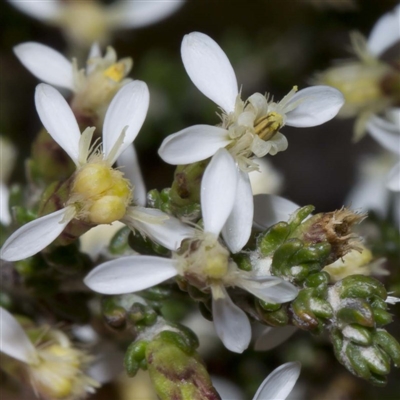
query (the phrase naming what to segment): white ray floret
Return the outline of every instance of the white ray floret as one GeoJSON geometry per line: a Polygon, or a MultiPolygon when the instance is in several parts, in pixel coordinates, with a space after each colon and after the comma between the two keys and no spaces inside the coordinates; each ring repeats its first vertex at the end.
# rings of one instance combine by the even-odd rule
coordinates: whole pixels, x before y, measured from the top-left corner
{"type": "Polygon", "coordinates": [[[400,4],[391,11],[383,15],[375,24],[369,36],[367,44],[369,50],[374,56],[378,57],[397,42],[400,41],[400,4]]]}
{"type": "Polygon", "coordinates": [[[285,364],[284,364],[277,368],[263,381],[253,399],[254,400],[285,400],[292,390],[300,374],[301,365],[297,362],[290,362],[285,364]]]}
{"type": "Polygon", "coordinates": [[[12,221],[12,217],[10,213],[9,206],[9,199],[10,193],[8,183],[11,173],[15,165],[17,153],[15,146],[10,142],[7,138],[0,134],[0,151],[1,155],[0,166],[0,223],[4,226],[8,226],[12,221]]]}
{"type": "Polygon", "coordinates": [[[126,223],[132,230],[136,229],[168,248],[174,250],[178,248],[183,238],[192,235],[193,229],[158,210],[130,205],[133,196],[131,185],[119,170],[112,168],[118,157],[131,146],[138,133],[145,118],[149,102],[149,94],[146,83],[139,81],[133,81],[122,88],[114,98],[106,115],[103,133],[103,151],[98,150],[91,151],[90,146],[94,128],[87,128],[81,135],[73,113],[65,100],[57,90],[46,84],[38,85],[35,95],[37,111],[44,126],[53,138],[68,154],[74,162],[77,168],[74,175],[71,190],[65,208],[39,218],[23,226],[11,235],[1,248],[1,258],[10,261],[20,260],[35,254],[55,240],[71,220],[78,219],[92,225],[109,224],[117,220],[126,223]]]}
{"type": "Polygon", "coordinates": [[[12,315],[8,311],[1,307],[0,306],[1,335],[0,348],[0,352],[4,353],[11,357],[23,362],[28,363],[37,361],[37,356],[35,348],[20,325],[12,315]]]}
{"type": "MultiPolygon", "coordinates": [[[[237,286],[268,302],[281,303],[293,300],[299,291],[291,284],[273,276],[261,276],[254,273],[240,270],[229,257],[229,251],[219,242],[219,236],[230,217],[235,204],[234,198],[237,197],[237,168],[232,158],[225,149],[220,149],[215,155],[206,169],[201,184],[201,200],[204,231],[193,231],[191,236],[184,241],[180,250],[173,254],[172,259],[146,256],[131,256],[104,263],[90,272],[84,281],[92,290],[106,294],[120,294],[143,290],[178,275],[183,277],[200,289],[211,293],[214,322],[217,333],[226,347],[232,351],[241,353],[248,347],[251,337],[251,327],[246,315],[230,298],[226,288],[237,286]]],[[[249,239],[252,223],[239,218],[231,223],[232,232],[226,235],[227,246],[232,251],[239,251],[249,239]],[[246,225],[251,225],[246,237],[236,232],[246,225]],[[238,243],[242,243],[242,247],[238,248],[238,243]]]]}
{"type": "Polygon", "coordinates": [[[397,157],[398,161],[389,172],[387,178],[387,188],[393,191],[400,192],[400,112],[400,108],[389,109],[387,113],[387,118],[383,118],[376,116],[371,117],[367,124],[367,129],[373,138],[386,149],[391,152],[397,157]]]}

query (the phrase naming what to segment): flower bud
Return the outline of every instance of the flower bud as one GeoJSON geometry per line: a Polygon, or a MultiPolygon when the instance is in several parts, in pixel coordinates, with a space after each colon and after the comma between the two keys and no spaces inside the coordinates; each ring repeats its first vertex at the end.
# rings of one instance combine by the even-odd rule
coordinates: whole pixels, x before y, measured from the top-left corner
{"type": "Polygon", "coordinates": [[[179,399],[186,400],[216,400],[221,399],[212,384],[209,376],[203,362],[198,354],[193,350],[190,352],[185,351],[173,340],[168,336],[160,335],[155,339],[146,345],[146,357],[148,370],[155,390],[161,400],[179,399]]]}
{"type": "Polygon", "coordinates": [[[313,243],[328,242],[331,246],[331,252],[327,261],[333,262],[345,255],[353,249],[362,249],[360,241],[357,235],[352,232],[353,225],[361,222],[365,217],[365,215],[356,213],[343,207],[342,209],[332,212],[316,214],[303,223],[291,233],[290,237],[299,239],[307,243],[313,243]]]}

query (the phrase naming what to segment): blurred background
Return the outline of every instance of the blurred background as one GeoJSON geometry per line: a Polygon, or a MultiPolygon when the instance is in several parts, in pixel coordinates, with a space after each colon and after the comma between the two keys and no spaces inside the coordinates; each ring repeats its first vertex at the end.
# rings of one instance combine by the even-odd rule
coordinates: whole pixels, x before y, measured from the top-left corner
{"type": "MultiPolygon", "coordinates": [[[[145,81],[149,87],[151,96],[149,113],[135,144],[137,148],[147,189],[170,187],[175,167],[163,163],[156,153],[164,137],[194,124],[215,124],[219,122],[215,105],[198,91],[187,76],[180,58],[180,45],[183,35],[195,31],[206,33],[219,43],[233,65],[244,99],[255,92],[271,93],[277,102],[297,84],[300,89],[309,85],[315,73],[329,67],[334,60],[351,57],[349,32],[356,29],[367,35],[376,20],[398,3],[394,0],[206,0],[187,0],[176,13],[159,23],[138,29],[117,31],[111,44],[115,48],[119,57],[132,57],[135,62],[130,77],[145,81]]],[[[352,141],[354,120],[334,120],[316,128],[296,129],[285,126],[282,131],[289,140],[288,150],[268,159],[283,177],[281,195],[301,205],[314,204],[319,212],[340,208],[356,181],[359,162],[367,155],[380,153],[382,149],[368,136],[355,145],[352,141]]],[[[397,369],[390,378],[387,388],[378,389],[350,375],[334,358],[331,347],[323,338],[311,338],[308,333],[297,333],[294,337],[276,350],[260,354],[248,349],[241,357],[230,353],[217,343],[217,351],[205,351],[204,356],[211,374],[236,382],[244,396],[235,398],[250,398],[264,377],[276,366],[286,361],[299,360],[304,364],[301,377],[291,399],[341,400],[352,399],[400,399],[400,376],[397,369]]],[[[31,143],[41,126],[34,107],[33,94],[38,80],[27,71],[13,54],[12,47],[22,42],[33,41],[45,44],[71,57],[67,44],[59,30],[27,16],[1,0],[0,29],[0,132],[18,147],[18,160],[10,181],[24,182],[24,160],[29,156],[31,143]]],[[[147,399],[152,397],[124,397],[135,384],[126,382],[119,387],[108,385],[92,398],[115,399],[147,399]]],[[[399,319],[388,328],[391,332],[399,331],[399,319]]]]}

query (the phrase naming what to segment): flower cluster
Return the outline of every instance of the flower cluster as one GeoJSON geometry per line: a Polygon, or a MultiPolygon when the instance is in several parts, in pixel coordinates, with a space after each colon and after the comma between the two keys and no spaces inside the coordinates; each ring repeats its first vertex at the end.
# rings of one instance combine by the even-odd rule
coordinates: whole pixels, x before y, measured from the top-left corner
{"type": "MultiPolygon", "coordinates": [[[[184,67],[195,87],[220,108],[216,125],[197,124],[166,136],[157,152],[162,160],[177,167],[170,189],[146,191],[133,144],[143,126],[153,97],[145,81],[128,78],[134,61],[130,58],[118,59],[113,47],[100,51],[116,28],[142,27],[172,14],[184,1],[158,2],[118,1],[106,7],[95,1],[8,2],[32,16],[62,28],[72,47],[89,50],[85,69],[79,69],[77,59],[68,60],[64,55],[38,42],[24,42],[13,49],[18,59],[39,80],[34,97],[37,114],[43,127],[35,143],[45,139],[44,152],[56,153],[45,159],[40,174],[47,168],[57,170],[42,180],[33,178],[34,164],[42,153],[35,154],[27,164],[28,189],[15,188],[10,198],[6,182],[10,171],[2,172],[2,220],[11,234],[2,241],[1,254],[6,293],[1,299],[1,359],[4,370],[30,386],[37,395],[50,400],[76,400],[86,398],[123,367],[132,378],[140,369],[147,370],[159,399],[221,399],[198,352],[199,338],[181,322],[184,317],[169,317],[182,305],[187,316],[196,303],[204,317],[212,322],[217,339],[231,352],[243,353],[256,336],[255,350],[268,350],[288,339],[298,328],[316,334],[327,333],[338,359],[350,372],[375,384],[384,385],[391,365],[400,366],[400,343],[383,328],[393,320],[387,307],[400,301],[371,275],[385,273],[383,263],[353,228],[367,217],[345,207],[333,212],[314,213],[314,206],[302,207],[282,197],[269,194],[256,195],[250,177],[261,173],[263,156],[273,156],[288,149],[285,127],[310,128],[324,124],[338,115],[359,116],[358,135],[365,128],[386,149],[400,156],[399,142],[398,69],[377,58],[399,38],[392,35],[400,15],[400,6],[379,20],[367,41],[355,34],[353,41],[360,60],[327,71],[317,78],[322,84],[301,89],[290,85],[287,95],[277,102],[271,94],[254,93],[244,98],[235,73],[226,53],[210,36],[196,31],[184,36],[180,51],[184,67]],[[108,347],[112,333],[103,331],[104,323],[112,331],[119,331],[119,346],[112,346],[119,366],[109,373],[89,354],[108,347]],[[64,156],[72,167],[58,173],[59,165],[51,161],[64,156]],[[70,333],[62,332],[59,321],[67,321],[70,333]],[[119,349],[131,341],[123,356],[119,349]],[[87,344],[85,351],[73,339],[87,344]],[[10,199],[12,215],[7,214],[10,199]]],[[[288,362],[275,369],[262,383],[253,399],[286,399],[299,377],[300,363],[288,362]]],[[[394,165],[386,183],[391,191],[400,191],[400,164],[394,165]]]]}

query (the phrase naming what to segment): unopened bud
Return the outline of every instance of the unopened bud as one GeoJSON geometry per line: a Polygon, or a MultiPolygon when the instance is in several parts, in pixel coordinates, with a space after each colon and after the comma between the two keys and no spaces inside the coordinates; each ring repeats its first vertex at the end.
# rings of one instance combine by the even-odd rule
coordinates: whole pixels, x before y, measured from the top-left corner
{"type": "Polygon", "coordinates": [[[193,349],[192,352],[186,352],[179,346],[168,336],[160,335],[155,339],[146,345],[146,357],[148,370],[155,390],[161,400],[179,399],[184,400],[219,400],[221,399],[212,384],[209,376],[203,362],[198,354],[193,349]]]}

